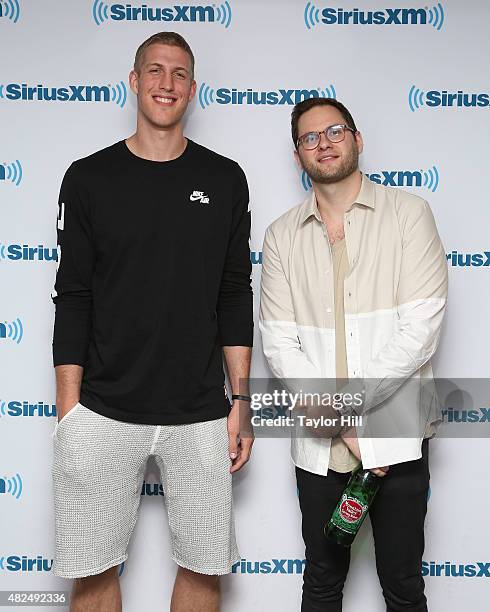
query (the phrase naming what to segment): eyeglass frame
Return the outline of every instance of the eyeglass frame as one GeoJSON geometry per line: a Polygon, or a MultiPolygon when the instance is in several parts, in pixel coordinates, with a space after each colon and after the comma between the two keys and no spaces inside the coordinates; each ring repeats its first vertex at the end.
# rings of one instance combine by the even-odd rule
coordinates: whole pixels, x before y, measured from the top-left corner
{"type": "Polygon", "coordinates": [[[298,138],[296,144],[298,149],[300,144],[303,146],[304,150],[311,151],[316,149],[320,145],[321,139],[321,134],[324,134],[326,139],[330,142],[334,144],[341,142],[345,139],[345,131],[346,129],[352,132],[354,135],[359,133],[358,131],[349,126],[345,124],[334,124],[327,126],[324,130],[318,131],[311,131],[307,132],[298,138]],[[306,149],[302,143],[302,139],[309,134],[317,134],[319,139],[317,145],[311,149],[306,149]],[[328,137],[327,132],[330,129],[335,127],[340,127],[344,128],[343,137],[342,139],[337,141],[333,141],[328,137]]]}

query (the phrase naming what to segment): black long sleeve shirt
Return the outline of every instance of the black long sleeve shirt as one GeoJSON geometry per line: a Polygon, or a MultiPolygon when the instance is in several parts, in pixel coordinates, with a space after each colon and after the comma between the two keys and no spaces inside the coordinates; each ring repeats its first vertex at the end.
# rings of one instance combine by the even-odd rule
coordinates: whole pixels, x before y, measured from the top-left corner
{"type": "Polygon", "coordinates": [[[77,364],[84,367],[80,401],[88,408],[107,417],[129,422],[153,424],[179,424],[211,420],[229,414],[229,403],[224,391],[222,346],[253,346],[253,326],[250,253],[249,248],[250,220],[248,187],[244,173],[236,163],[189,140],[184,153],[176,159],[166,162],[149,161],[134,155],[122,141],[73,163],[66,172],[60,191],[58,225],[59,264],[53,296],[56,308],[53,348],[54,365],[77,364]]]}

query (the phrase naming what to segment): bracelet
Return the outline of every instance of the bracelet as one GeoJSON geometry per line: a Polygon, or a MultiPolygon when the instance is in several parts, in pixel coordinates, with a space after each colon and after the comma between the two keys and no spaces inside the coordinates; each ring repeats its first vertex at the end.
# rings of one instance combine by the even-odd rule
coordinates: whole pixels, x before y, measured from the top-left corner
{"type": "Polygon", "coordinates": [[[238,400],[245,401],[250,403],[252,400],[251,396],[238,394],[233,394],[232,396],[232,400],[238,400]]]}

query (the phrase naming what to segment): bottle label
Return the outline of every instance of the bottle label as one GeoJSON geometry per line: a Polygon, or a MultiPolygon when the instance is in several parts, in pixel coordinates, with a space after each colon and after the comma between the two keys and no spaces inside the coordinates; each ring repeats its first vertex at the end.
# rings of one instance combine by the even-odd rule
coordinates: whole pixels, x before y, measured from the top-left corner
{"type": "Polygon", "coordinates": [[[353,526],[355,524],[360,522],[369,506],[361,504],[357,499],[348,496],[344,494],[338,508],[338,515],[341,520],[348,524],[353,526]]]}

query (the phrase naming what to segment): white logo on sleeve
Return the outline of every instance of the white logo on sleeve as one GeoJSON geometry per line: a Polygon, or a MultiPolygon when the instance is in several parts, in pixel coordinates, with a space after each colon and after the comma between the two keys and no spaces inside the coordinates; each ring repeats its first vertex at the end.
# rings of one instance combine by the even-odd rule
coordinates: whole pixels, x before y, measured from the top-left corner
{"type": "Polygon", "coordinates": [[[59,216],[57,222],[57,228],[60,230],[64,230],[65,207],[65,203],[61,203],[60,206],[59,212],[59,216]]]}
{"type": "Polygon", "coordinates": [[[203,204],[209,204],[210,202],[210,198],[201,191],[194,190],[190,196],[189,199],[191,202],[198,201],[203,204]]]}

